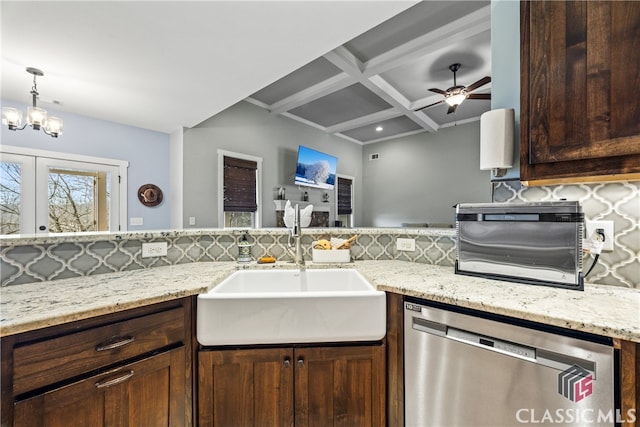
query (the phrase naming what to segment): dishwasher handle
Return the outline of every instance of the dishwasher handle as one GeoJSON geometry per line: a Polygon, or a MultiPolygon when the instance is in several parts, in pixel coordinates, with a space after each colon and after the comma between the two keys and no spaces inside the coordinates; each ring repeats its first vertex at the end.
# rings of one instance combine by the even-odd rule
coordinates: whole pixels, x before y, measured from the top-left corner
{"type": "Polygon", "coordinates": [[[456,328],[443,324],[435,322],[418,317],[412,317],[412,328],[416,330],[478,347],[486,350],[495,352],[514,357],[563,371],[575,365],[577,365],[591,372],[595,378],[595,362],[564,354],[528,346],[473,332],[456,328]]]}

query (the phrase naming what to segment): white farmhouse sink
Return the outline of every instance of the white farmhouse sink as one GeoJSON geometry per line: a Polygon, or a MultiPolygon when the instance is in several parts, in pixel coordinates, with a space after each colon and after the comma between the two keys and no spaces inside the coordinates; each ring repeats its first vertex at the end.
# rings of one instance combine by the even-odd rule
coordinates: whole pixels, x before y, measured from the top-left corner
{"type": "Polygon", "coordinates": [[[386,297],[384,292],[378,291],[355,270],[345,269],[320,269],[303,271],[295,270],[247,270],[237,271],[207,293],[197,296],[197,338],[200,344],[208,346],[215,345],[267,344],[354,341],[372,341],[384,338],[386,326],[386,297]]]}

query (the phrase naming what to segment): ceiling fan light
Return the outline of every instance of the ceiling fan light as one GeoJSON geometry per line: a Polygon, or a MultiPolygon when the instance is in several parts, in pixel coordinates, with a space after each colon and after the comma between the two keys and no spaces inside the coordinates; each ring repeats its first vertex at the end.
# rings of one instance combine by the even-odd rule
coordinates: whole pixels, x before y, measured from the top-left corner
{"type": "Polygon", "coordinates": [[[454,94],[445,98],[445,102],[450,106],[456,106],[461,104],[466,98],[467,97],[466,93],[457,93],[459,94],[454,94]]]}
{"type": "Polygon", "coordinates": [[[62,134],[63,130],[63,120],[54,116],[50,116],[47,121],[44,128],[45,132],[53,137],[57,137],[62,134]]]}
{"type": "Polygon", "coordinates": [[[35,130],[39,130],[41,126],[45,124],[47,120],[47,114],[46,110],[36,107],[29,107],[27,111],[27,121],[35,130]]]}
{"type": "Polygon", "coordinates": [[[23,115],[22,111],[14,108],[8,107],[4,107],[2,110],[2,124],[8,126],[9,130],[16,130],[22,125],[23,115]]]}

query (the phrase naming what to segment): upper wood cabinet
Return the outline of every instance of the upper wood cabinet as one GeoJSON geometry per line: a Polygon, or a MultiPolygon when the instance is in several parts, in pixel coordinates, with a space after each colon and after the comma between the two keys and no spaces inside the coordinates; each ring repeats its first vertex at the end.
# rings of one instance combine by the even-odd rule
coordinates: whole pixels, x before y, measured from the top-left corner
{"type": "Polygon", "coordinates": [[[640,1],[521,1],[521,181],[536,184],[640,178],[640,48],[640,1]]]}

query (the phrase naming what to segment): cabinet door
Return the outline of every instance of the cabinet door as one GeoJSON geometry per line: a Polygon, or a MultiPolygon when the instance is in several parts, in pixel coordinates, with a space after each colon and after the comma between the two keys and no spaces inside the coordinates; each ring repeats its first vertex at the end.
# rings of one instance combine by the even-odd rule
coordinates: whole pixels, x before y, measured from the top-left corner
{"type": "Polygon", "coordinates": [[[198,394],[198,425],[203,426],[229,427],[278,426],[293,426],[293,378],[294,372],[292,360],[293,352],[292,348],[269,348],[261,349],[206,351],[199,351],[198,394]]]}
{"type": "Polygon", "coordinates": [[[365,427],[385,425],[385,345],[366,346],[299,348],[295,349],[295,427],[318,426],[326,426],[365,427]]]}
{"type": "Polygon", "coordinates": [[[41,426],[54,427],[119,426],[186,426],[186,401],[185,348],[179,348],[132,363],[77,382],[72,383],[17,402],[14,409],[14,426],[23,427],[41,426]]]}
{"type": "Polygon", "coordinates": [[[521,3],[521,51],[522,95],[521,113],[521,177],[522,181],[559,178],[570,178],[622,174],[638,174],[640,170],[640,111],[637,107],[640,94],[640,3],[635,1],[527,1],[521,3]]]}

